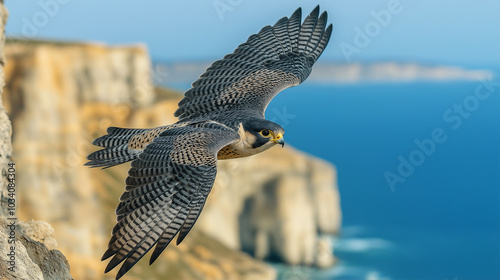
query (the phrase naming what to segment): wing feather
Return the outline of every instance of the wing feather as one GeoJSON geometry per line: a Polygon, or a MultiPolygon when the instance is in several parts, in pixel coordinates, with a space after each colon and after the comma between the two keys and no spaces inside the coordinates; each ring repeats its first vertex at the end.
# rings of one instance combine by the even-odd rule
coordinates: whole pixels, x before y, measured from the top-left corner
{"type": "Polygon", "coordinates": [[[298,48],[299,52],[306,52],[307,47],[314,29],[318,20],[319,8],[319,6],[316,6],[316,7],[306,18],[300,29],[298,37],[298,48]]]}
{"type": "Polygon", "coordinates": [[[264,115],[265,108],[275,95],[283,89],[300,84],[309,76],[313,65],[325,48],[331,35],[331,26],[325,29],[327,22],[327,12],[320,14],[318,5],[306,18],[301,26],[301,8],[297,9],[290,18],[285,17],[280,19],[272,26],[266,26],[258,33],[250,36],[246,42],[238,46],[233,53],[227,55],[221,60],[215,62],[192,84],[192,88],[187,91],[174,115],[181,120],[187,120],[197,118],[201,116],[212,116],[230,110],[250,110],[260,115],[264,115]]]}
{"type": "Polygon", "coordinates": [[[182,232],[177,243],[181,242],[194,224],[213,185],[216,173],[217,153],[221,148],[238,139],[238,134],[225,126],[209,122],[175,128],[163,132],[150,143],[132,164],[126,183],[126,189],[120,198],[120,203],[117,208],[117,223],[113,229],[107,251],[103,255],[102,260],[111,258],[106,268],[106,272],[123,263],[117,275],[117,280],[121,277],[131,268],[156,244],[150,263],[154,262],[178,232],[182,232]]]}
{"type": "Polygon", "coordinates": [[[170,243],[181,228],[182,225],[186,220],[188,216],[188,212],[192,209],[187,210],[186,208],[182,208],[178,214],[172,221],[169,225],[161,234],[157,240],[157,244],[153,253],[150,260],[149,264],[153,263],[170,243]]]}
{"type": "Polygon", "coordinates": [[[321,39],[322,35],[324,32],[326,27],[327,21],[328,16],[326,12],[323,12],[320,16],[316,24],[315,28],[312,32],[308,44],[306,51],[309,53],[313,52],[315,48],[316,48],[321,39]]]}
{"type": "Polygon", "coordinates": [[[297,49],[297,43],[300,30],[301,22],[302,12],[301,8],[298,8],[292,15],[289,20],[288,25],[288,29],[291,47],[292,52],[297,49]]]}
{"type": "Polygon", "coordinates": [[[198,218],[200,213],[203,208],[206,201],[206,197],[199,197],[197,201],[193,203],[193,208],[192,206],[188,214],[187,218],[182,226],[177,239],[177,244],[180,244],[187,235],[191,229],[198,218]]]}
{"type": "Polygon", "coordinates": [[[106,268],[104,272],[108,272],[118,265],[127,258],[142,245],[144,240],[148,238],[150,233],[155,227],[157,228],[162,226],[164,216],[163,212],[158,210],[164,205],[160,203],[160,198],[149,203],[150,208],[141,211],[141,215],[132,220],[116,233],[120,233],[114,242],[109,247],[103,257],[105,259],[113,256],[106,268]]]}
{"type": "Polygon", "coordinates": [[[281,47],[280,42],[279,42],[277,37],[275,36],[273,31],[273,27],[269,26],[264,26],[266,27],[262,28],[258,34],[258,38],[260,42],[259,44],[260,48],[270,55],[274,60],[279,60],[279,56],[284,54],[281,47]]]}
{"type": "Polygon", "coordinates": [[[288,34],[288,19],[287,17],[283,17],[273,26],[272,30],[274,34],[281,46],[282,50],[282,54],[286,55],[288,53],[292,51],[290,44],[290,38],[288,34]]]}
{"type": "Polygon", "coordinates": [[[321,39],[318,44],[314,50],[312,54],[313,55],[313,59],[318,59],[321,54],[325,48],[328,43],[329,42],[333,27],[331,24],[326,28],[326,29],[324,33],[322,34],[321,39]]]}

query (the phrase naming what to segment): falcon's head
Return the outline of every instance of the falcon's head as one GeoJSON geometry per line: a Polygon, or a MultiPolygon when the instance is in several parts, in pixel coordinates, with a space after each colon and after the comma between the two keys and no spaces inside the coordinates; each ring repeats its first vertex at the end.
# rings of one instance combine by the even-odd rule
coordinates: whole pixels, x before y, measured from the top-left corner
{"type": "Polygon", "coordinates": [[[245,132],[247,140],[253,149],[267,149],[276,144],[279,144],[283,147],[285,143],[283,137],[284,133],[284,129],[279,125],[273,122],[267,120],[261,119],[256,119],[243,123],[243,128],[245,132]]]}

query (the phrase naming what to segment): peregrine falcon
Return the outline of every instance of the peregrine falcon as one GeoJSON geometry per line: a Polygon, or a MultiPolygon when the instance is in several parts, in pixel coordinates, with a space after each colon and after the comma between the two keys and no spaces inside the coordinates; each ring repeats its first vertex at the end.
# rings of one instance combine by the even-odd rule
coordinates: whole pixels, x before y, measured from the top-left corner
{"type": "Polygon", "coordinates": [[[111,239],[102,260],[112,257],[105,269],[106,273],[124,261],[115,279],[120,278],[140,260],[156,244],[149,263],[154,262],[178,233],[176,244],[181,243],[195,223],[203,208],[215,180],[218,160],[250,156],[266,150],[277,144],[284,146],[284,130],[280,125],[264,119],[266,108],[275,95],[286,88],[298,85],[308,77],[314,64],[327,45],[332,31],[332,25],[327,25],[327,11],[319,15],[318,5],[301,24],[301,8],[297,9],[290,17],[283,17],[272,26],[266,26],[257,34],[252,35],[232,53],[213,63],[185,93],[174,114],[179,120],[174,124],[148,129],[134,129],[111,127],[107,128],[107,134],[94,140],[92,144],[104,148],[89,155],[87,166],[106,168],[131,161],[131,167],[127,174],[125,190],[116,209],[117,223],[113,229],[111,239]]]}

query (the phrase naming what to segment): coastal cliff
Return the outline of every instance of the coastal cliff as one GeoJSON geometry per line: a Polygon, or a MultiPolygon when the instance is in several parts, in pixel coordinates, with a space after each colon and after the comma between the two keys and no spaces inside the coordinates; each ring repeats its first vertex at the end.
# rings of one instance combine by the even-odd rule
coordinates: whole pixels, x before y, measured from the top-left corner
{"type": "MultiPolygon", "coordinates": [[[[65,280],[72,279],[69,269],[68,261],[60,251],[56,250],[57,244],[54,238],[54,230],[47,222],[37,221],[22,222],[16,218],[16,207],[17,203],[15,174],[16,168],[12,161],[11,124],[0,98],[0,166],[1,171],[0,190],[0,279],[58,279],[65,280]]],[[[4,47],[5,40],[4,29],[8,14],[1,0],[0,1],[0,97],[3,95],[4,79],[3,67],[5,66],[4,47]]]]}
{"type": "MultiPolygon", "coordinates": [[[[58,248],[69,260],[72,275],[77,279],[107,279],[113,275],[103,275],[105,263],[100,261],[115,221],[114,213],[129,164],[104,170],[90,169],[83,166],[87,154],[96,149],[89,144],[94,138],[104,134],[108,126],[131,127],[151,127],[176,122],[173,112],[182,95],[169,90],[153,88],[148,54],[145,46],[122,46],[112,47],[94,44],[39,42],[12,40],[6,46],[6,87],[2,98],[13,124],[13,156],[17,165],[20,204],[18,211],[21,218],[47,221],[54,227],[58,248]]],[[[170,246],[152,267],[148,267],[146,257],[122,279],[162,279],[163,274],[175,275],[182,279],[276,279],[276,270],[258,259],[274,259],[290,264],[302,264],[326,267],[334,264],[334,258],[326,240],[320,235],[338,232],[341,218],[335,168],[330,164],[290,148],[273,148],[265,153],[249,158],[220,162],[216,182],[198,222],[184,242],[178,246],[170,246]]]]}
{"type": "Polygon", "coordinates": [[[199,222],[199,228],[232,248],[241,249],[261,259],[276,258],[286,263],[296,265],[301,264],[321,266],[330,266],[334,259],[324,251],[318,233],[331,234],[338,232],[340,224],[339,196],[336,187],[336,172],[332,165],[291,148],[283,149],[276,147],[252,157],[219,162],[218,176],[207,205],[199,222]]]}

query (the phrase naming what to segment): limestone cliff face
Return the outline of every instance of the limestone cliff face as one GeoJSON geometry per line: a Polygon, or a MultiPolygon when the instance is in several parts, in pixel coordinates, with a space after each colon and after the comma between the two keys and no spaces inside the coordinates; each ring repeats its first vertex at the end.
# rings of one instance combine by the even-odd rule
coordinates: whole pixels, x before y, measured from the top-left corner
{"type": "Polygon", "coordinates": [[[264,153],[251,157],[220,162],[218,176],[206,207],[200,219],[199,225],[202,230],[210,234],[229,246],[247,251],[259,258],[277,257],[287,263],[326,266],[333,261],[332,256],[321,256],[319,233],[336,233],[339,227],[341,218],[339,206],[339,198],[336,186],[336,174],[333,166],[323,161],[311,157],[291,148],[274,147],[264,153]]]}
{"type": "Polygon", "coordinates": [[[85,118],[83,104],[110,104],[112,115],[122,119],[121,104],[133,104],[138,107],[151,104],[152,92],[149,81],[149,61],[145,47],[117,47],[111,50],[104,46],[78,44],[36,44],[25,41],[8,43],[5,49],[7,60],[5,71],[7,79],[5,90],[4,102],[13,122],[13,141],[14,157],[18,166],[19,214],[21,219],[38,219],[47,221],[54,226],[61,249],[73,263],[79,263],[71,268],[77,278],[94,278],[93,271],[101,269],[101,264],[96,261],[109,232],[103,228],[103,211],[99,197],[90,180],[92,174],[90,170],[82,167],[93,135],[89,135],[85,118]]]}
{"type": "MultiPolygon", "coordinates": [[[[11,142],[11,123],[3,106],[2,100],[0,100],[0,191],[1,202],[0,207],[0,279],[56,279],[67,280],[72,279],[67,260],[61,252],[55,249],[57,245],[54,236],[54,229],[47,222],[38,221],[22,222],[16,218],[16,204],[17,194],[15,185],[15,167],[12,163],[11,158],[12,149],[11,142]]],[[[4,73],[3,69],[5,65],[4,52],[4,45],[5,41],[4,30],[7,18],[7,13],[2,0],[0,0],[0,96],[1,98],[4,85],[4,73]]]]}
{"type": "MultiPolygon", "coordinates": [[[[103,134],[108,126],[133,127],[150,127],[176,122],[173,113],[181,96],[152,89],[147,51],[141,46],[117,47],[83,44],[60,44],[37,42],[11,42],[6,46],[7,62],[6,73],[7,79],[4,102],[13,122],[13,154],[18,166],[19,190],[21,201],[19,209],[21,217],[46,220],[54,226],[58,247],[67,257],[71,265],[71,273],[77,279],[106,279],[102,274],[105,264],[99,260],[106,247],[114,220],[115,210],[129,164],[104,170],[89,169],[83,166],[87,154],[95,149],[90,143],[94,138],[103,134]]],[[[182,279],[273,279],[277,275],[272,268],[239,251],[241,249],[259,258],[276,258],[291,264],[330,265],[333,261],[331,251],[320,246],[324,242],[317,234],[337,232],[341,220],[334,166],[291,149],[274,148],[267,152],[251,158],[221,162],[216,183],[198,223],[182,245],[168,247],[156,264],[149,268],[145,257],[124,279],[138,279],[147,273],[149,279],[163,279],[162,275],[182,275],[182,279]]]]}

